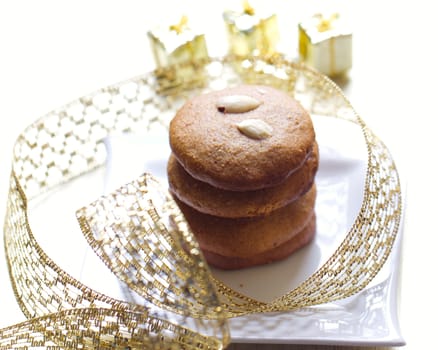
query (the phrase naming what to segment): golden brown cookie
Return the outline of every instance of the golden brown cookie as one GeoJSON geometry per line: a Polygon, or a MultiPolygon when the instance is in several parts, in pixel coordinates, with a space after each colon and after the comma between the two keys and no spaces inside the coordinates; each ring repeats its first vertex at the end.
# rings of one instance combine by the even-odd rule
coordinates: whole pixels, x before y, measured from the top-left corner
{"type": "Polygon", "coordinates": [[[316,217],[314,214],[310,221],[300,232],[284,243],[276,247],[261,253],[248,257],[229,257],[221,255],[205,250],[203,250],[204,257],[210,265],[222,269],[230,270],[246,268],[271,263],[282,260],[290,256],[290,255],[306,245],[314,238],[316,231],[316,217]]]}
{"type": "Polygon", "coordinates": [[[201,213],[179,201],[175,199],[200,245],[201,249],[223,256],[230,257],[248,258],[273,249],[288,241],[306,227],[314,213],[314,205],[316,197],[316,188],[314,184],[311,189],[303,196],[286,206],[276,210],[265,216],[238,219],[222,218],[201,213]]]}
{"type": "Polygon", "coordinates": [[[267,214],[290,203],[309,190],[313,183],[315,174],[317,170],[319,157],[318,152],[318,146],[315,142],[311,153],[302,166],[292,173],[285,181],[278,185],[271,187],[253,191],[231,191],[219,189],[201,181],[197,180],[188,174],[178,162],[174,156],[170,156],[167,169],[169,186],[172,193],[181,201],[200,212],[216,216],[231,218],[237,218],[258,216],[267,214]]]}
{"type": "Polygon", "coordinates": [[[170,124],[169,137],[172,150],[179,162],[192,177],[216,187],[234,191],[256,190],[277,185],[286,180],[286,178],[303,164],[311,151],[315,138],[313,125],[309,115],[298,102],[284,92],[265,86],[243,85],[197,96],[185,103],[176,114],[170,124]]]}

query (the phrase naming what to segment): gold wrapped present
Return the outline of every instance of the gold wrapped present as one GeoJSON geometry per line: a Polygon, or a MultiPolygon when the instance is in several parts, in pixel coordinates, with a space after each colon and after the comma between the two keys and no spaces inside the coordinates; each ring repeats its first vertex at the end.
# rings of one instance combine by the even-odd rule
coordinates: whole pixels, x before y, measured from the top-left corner
{"type": "Polygon", "coordinates": [[[278,29],[277,18],[275,14],[264,14],[257,11],[250,5],[248,1],[243,2],[243,11],[238,11],[228,10],[223,13],[223,17],[227,30],[229,42],[229,53],[239,56],[256,55],[270,56],[276,53],[276,48],[279,38],[279,33],[278,29]]]}
{"type": "Polygon", "coordinates": [[[299,55],[301,60],[323,73],[331,77],[335,77],[345,74],[352,66],[352,32],[340,15],[336,13],[329,16],[321,14],[317,14],[306,20],[298,24],[299,34],[299,55]]]}
{"type": "Polygon", "coordinates": [[[204,34],[195,32],[188,24],[188,20],[186,16],[182,16],[179,22],[170,26],[157,28],[148,32],[148,36],[150,40],[152,51],[157,68],[162,68],[170,65],[182,63],[188,61],[207,59],[208,57],[208,52],[204,34]]]}

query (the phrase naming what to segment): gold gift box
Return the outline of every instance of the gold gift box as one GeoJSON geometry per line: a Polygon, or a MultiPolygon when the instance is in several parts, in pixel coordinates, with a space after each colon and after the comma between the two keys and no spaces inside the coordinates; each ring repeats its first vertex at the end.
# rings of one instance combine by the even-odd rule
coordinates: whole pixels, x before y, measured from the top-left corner
{"type": "Polygon", "coordinates": [[[244,2],[242,12],[230,10],[223,12],[223,18],[225,23],[229,41],[229,53],[239,56],[256,55],[270,56],[276,53],[276,48],[279,38],[279,34],[276,14],[263,14],[256,11],[248,2],[244,2]]]}
{"type": "Polygon", "coordinates": [[[317,14],[306,20],[298,24],[299,34],[299,52],[300,60],[320,71],[322,73],[332,77],[344,75],[352,66],[352,32],[340,15],[336,13],[329,16],[321,14],[317,14]]]}
{"type": "Polygon", "coordinates": [[[204,34],[195,32],[194,30],[189,27],[187,17],[183,16],[178,23],[170,26],[157,28],[148,32],[148,36],[150,41],[152,52],[157,68],[162,68],[167,66],[181,63],[189,61],[195,61],[209,58],[208,57],[208,51],[204,34]]]}

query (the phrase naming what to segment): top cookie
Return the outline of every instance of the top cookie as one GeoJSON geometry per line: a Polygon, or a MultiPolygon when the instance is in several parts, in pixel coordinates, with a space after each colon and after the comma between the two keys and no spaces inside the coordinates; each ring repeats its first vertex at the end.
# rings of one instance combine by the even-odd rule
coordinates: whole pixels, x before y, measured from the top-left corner
{"type": "Polygon", "coordinates": [[[179,162],[192,177],[216,187],[228,190],[239,191],[255,190],[273,186],[282,182],[305,161],[315,140],[313,125],[309,115],[298,102],[285,93],[267,86],[243,85],[197,96],[185,103],[170,123],[170,145],[175,156],[179,162]]]}

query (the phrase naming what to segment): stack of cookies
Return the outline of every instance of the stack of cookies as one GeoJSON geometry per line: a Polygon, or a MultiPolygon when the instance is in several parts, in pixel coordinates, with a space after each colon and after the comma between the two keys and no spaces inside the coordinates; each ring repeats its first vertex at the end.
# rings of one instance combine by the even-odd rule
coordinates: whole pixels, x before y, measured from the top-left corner
{"type": "Polygon", "coordinates": [[[211,265],[224,269],[235,269],[264,264],[283,259],[312,240],[316,230],[314,206],[316,195],[314,180],[318,165],[318,148],[312,122],[308,114],[298,102],[285,93],[267,86],[242,85],[197,96],[186,102],[171,121],[169,134],[172,153],[169,159],[167,170],[170,190],[198,241],[206,259],[211,265]]]}

